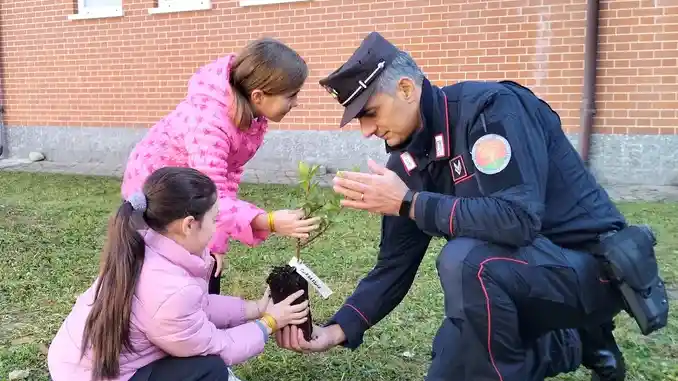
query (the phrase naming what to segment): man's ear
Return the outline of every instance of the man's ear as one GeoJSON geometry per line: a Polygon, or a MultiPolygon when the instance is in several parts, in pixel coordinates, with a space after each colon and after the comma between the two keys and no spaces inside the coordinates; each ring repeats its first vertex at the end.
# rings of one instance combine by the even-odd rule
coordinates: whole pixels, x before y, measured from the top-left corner
{"type": "Polygon", "coordinates": [[[260,105],[264,98],[264,94],[262,90],[256,89],[251,93],[250,98],[251,102],[254,104],[260,105]]]}
{"type": "Polygon", "coordinates": [[[405,77],[401,77],[398,83],[398,93],[403,100],[409,103],[415,102],[415,98],[416,87],[414,83],[411,78],[405,77]]]}

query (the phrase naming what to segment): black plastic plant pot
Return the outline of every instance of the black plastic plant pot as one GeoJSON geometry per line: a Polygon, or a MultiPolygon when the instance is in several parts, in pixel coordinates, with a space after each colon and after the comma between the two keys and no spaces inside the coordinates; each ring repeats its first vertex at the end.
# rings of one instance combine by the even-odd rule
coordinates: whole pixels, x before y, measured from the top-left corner
{"type": "MultiPolygon", "coordinates": [[[[270,288],[270,292],[274,303],[278,303],[299,290],[304,290],[304,294],[294,301],[293,305],[302,303],[308,299],[309,284],[302,276],[298,274],[295,267],[286,265],[284,266],[278,266],[273,268],[266,281],[270,288]]],[[[301,329],[306,340],[310,342],[312,335],[312,320],[310,308],[309,307],[308,318],[304,323],[296,326],[301,329]]]]}

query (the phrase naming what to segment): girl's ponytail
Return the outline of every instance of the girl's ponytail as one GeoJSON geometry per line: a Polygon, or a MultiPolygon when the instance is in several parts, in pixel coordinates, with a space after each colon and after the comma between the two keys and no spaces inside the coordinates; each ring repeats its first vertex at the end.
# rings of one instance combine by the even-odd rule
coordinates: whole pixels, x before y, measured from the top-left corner
{"type": "MultiPolygon", "coordinates": [[[[94,380],[117,378],[120,371],[119,360],[123,347],[132,352],[129,333],[132,300],[143,262],[145,247],[142,236],[136,231],[134,217],[138,209],[145,208],[145,198],[143,203],[132,199],[123,203],[109,224],[107,242],[102,254],[101,266],[91,311],[86,322],[81,347],[83,356],[91,344],[92,356],[92,376],[94,380]]],[[[138,193],[135,198],[139,199],[138,193]]]]}

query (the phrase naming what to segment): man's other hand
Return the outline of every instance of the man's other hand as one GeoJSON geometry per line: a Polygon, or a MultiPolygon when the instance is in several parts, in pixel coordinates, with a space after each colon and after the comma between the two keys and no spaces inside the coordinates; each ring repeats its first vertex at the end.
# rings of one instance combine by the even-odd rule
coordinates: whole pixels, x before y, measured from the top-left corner
{"type": "Polygon", "coordinates": [[[301,353],[324,352],[340,344],[345,340],[345,336],[340,326],[335,324],[326,327],[314,326],[311,341],[306,341],[303,336],[303,333],[297,326],[289,325],[276,332],[276,342],[279,347],[301,353]]]}
{"type": "Polygon", "coordinates": [[[370,159],[367,164],[372,173],[341,171],[333,180],[333,190],[345,197],[341,202],[341,206],[356,209],[365,210],[374,213],[397,216],[404,197],[408,191],[408,187],[396,173],[370,159]]]}

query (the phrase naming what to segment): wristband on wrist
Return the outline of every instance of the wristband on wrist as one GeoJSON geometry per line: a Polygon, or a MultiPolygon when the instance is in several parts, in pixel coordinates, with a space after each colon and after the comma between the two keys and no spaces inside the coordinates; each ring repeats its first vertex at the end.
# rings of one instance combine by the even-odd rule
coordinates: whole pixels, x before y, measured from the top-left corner
{"type": "Polygon", "coordinates": [[[270,314],[266,313],[264,313],[261,319],[271,330],[274,333],[277,329],[277,323],[275,319],[270,314]]]}
{"type": "Polygon", "coordinates": [[[262,332],[264,338],[264,342],[266,342],[268,340],[269,334],[268,329],[261,320],[255,320],[255,322],[262,332]]]}
{"type": "Polygon", "coordinates": [[[273,212],[268,212],[267,216],[268,222],[268,226],[270,231],[273,232],[275,231],[274,220],[273,216],[273,212]]]}

